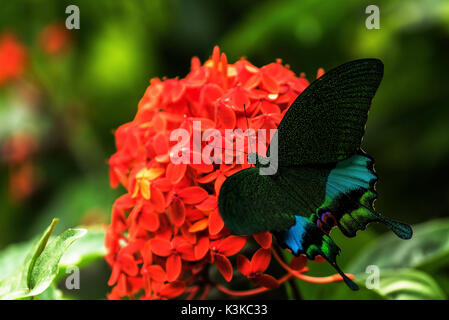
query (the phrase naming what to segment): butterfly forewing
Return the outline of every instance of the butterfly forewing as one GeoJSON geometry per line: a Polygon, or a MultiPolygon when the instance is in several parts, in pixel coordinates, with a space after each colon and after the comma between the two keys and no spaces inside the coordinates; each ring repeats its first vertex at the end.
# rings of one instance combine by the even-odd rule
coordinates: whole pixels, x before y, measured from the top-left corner
{"type": "Polygon", "coordinates": [[[348,158],[358,150],[363,136],[369,108],[372,100],[383,76],[383,65],[381,61],[376,59],[364,59],[350,62],[333,69],[312,83],[294,102],[286,113],[277,130],[278,140],[278,166],[290,166],[312,164],[333,163],[348,158]]]}

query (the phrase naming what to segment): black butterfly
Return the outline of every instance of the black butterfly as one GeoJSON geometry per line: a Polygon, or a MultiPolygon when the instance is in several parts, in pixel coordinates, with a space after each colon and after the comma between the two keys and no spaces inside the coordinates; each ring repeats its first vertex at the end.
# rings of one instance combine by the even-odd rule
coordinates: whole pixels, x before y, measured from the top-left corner
{"type": "MultiPolygon", "coordinates": [[[[329,236],[330,230],[336,225],[347,237],[355,237],[357,230],[364,230],[369,222],[382,222],[401,238],[408,239],[412,237],[412,229],[408,225],[383,217],[374,210],[373,203],[377,196],[375,189],[377,177],[373,167],[374,159],[360,149],[370,105],[383,76],[383,63],[377,59],[363,59],[344,64],[330,71],[312,83],[295,101],[285,115],[275,135],[278,142],[278,169],[275,175],[260,175],[259,170],[263,161],[256,161],[256,166],[241,171],[229,177],[221,187],[218,201],[220,214],[226,226],[235,234],[246,235],[267,231],[272,231],[281,245],[291,250],[295,255],[304,254],[310,259],[314,259],[317,255],[324,257],[342,276],[350,288],[357,289],[357,285],[344,275],[335,262],[340,250],[329,236]]],[[[249,158],[256,158],[254,154],[250,154],[249,158]]],[[[270,155],[270,148],[266,154],[270,155]]]]}

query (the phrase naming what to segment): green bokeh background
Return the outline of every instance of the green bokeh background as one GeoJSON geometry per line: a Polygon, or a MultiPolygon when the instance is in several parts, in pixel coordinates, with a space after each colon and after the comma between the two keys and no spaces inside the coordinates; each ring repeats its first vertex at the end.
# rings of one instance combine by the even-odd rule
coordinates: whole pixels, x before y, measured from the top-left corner
{"type": "MultiPolygon", "coordinates": [[[[41,145],[33,160],[39,170],[40,184],[32,196],[18,203],[10,199],[8,188],[8,165],[0,163],[0,250],[12,243],[26,240],[43,230],[54,216],[60,217],[58,231],[89,221],[108,224],[112,203],[123,191],[109,188],[106,160],[114,153],[113,129],[134,118],[138,102],[152,77],[184,77],[189,71],[191,57],[197,56],[204,62],[210,55],[214,46],[218,44],[231,63],[245,55],[255,66],[261,66],[280,58],[297,73],[305,72],[309,79],[314,79],[318,68],[322,67],[326,70],[353,59],[368,57],[380,58],[385,63],[385,76],[371,108],[363,148],[376,158],[376,169],[379,176],[377,210],[390,217],[413,224],[448,216],[449,210],[449,58],[449,1],[368,1],[292,0],[288,1],[244,0],[216,1],[179,0],[117,1],[45,1],[23,0],[3,2],[0,14],[0,31],[13,30],[28,48],[32,70],[29,79],[38,79],[40,89],[45,93],[37,111],[23,114],[17,111],[23,101],[18,93],[8,86],[0,87],[0,141],[10,133],[23,128],[37,137],[41,145]],[[81,30],[71,30],[72,47],[64,57],[49,59],[38,46],[37,37],[47,24],[66,20],[65,7],[71,4],[79,5],[81,15],[81,30]],[[374,3],[380,7],[380,30],[368,30],[365,26],[365,7],[374,3]]],[[[386,230],[381,226],[373,225],[353,239],[346,239],[335,232],[336,241],[342,249],[340,261],[343,266],[386,230]]],[[[104,264],[100,263],[89,270],[104,291],[109,271],[104,264]]],[[[318,286],[305,284],[301,289],[302,297],[327,298],[322,295],[312,296],[318,286]]],[[[332,272],[329,267],[311,263],[314,274],[326,274],[332,272]]],[[[282,299],[286,293],[279,290],[265,297],[282,299]]],[[[100,297],[102,292],[86,293],[85,297],[100,297]]],[[[344,298],[356,298],[352,292],[346,292],[344,298]]]]}

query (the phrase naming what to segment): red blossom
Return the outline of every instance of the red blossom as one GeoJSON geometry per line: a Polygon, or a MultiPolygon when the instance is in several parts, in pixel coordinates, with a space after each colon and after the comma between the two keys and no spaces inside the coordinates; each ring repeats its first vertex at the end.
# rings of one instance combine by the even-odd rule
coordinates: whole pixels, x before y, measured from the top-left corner
{"type": "Polygon", "coordinates": [[[68,30],[63,23],[55,22],[47,26],[40,32],[39,37],[39,43],[42,48],[47,54],[52,55],[63,53],[69,48],[71,42],[71,38],[68,30]]]}
{"type": "MultiPolygon", "coordinates": [[[[179,151],[192,150],[191,158],[199,157],[192,142],[186,142],[179,150],[173,151],[177,141],[170,141],[170,133],[177,128],[184,128],[191,136],[200,134],[208,129],[216,129],[223,133],[225,129],[247,129],[246,111],[250,127],[272,129],[277,127],[290,104],[309,84],[303,76],[298,77],[279,60],[259,69],[243,58],[231,65],[228,61],[225,54],[215,46],[211,58],[202,65],[196,56],[191,62],[191,71],[185,78],[165,79],[152,79],[138,105],[137,113],[133,121],[122,125],[115,131],[116,153],[109,158],[110,186],[117,187],[120,183],[125,189],[125,194],[116,200],[113,206],[111,223],[107,230],[105,243],[108,251],[106,258],[112,269],[109,285],[113,286],[109,299],[126,297],[148,299],[194,298],[202,291],[201,299],[206,297],[212,286],[225,293],[242,296],[259,293],[276,286],[294,276],[313,281],[317,278],[302,276],[306,270],[303,258],[294,259],[290,267],[279,258],[279,263],[289,272],[279,280],[265,273],[271,260],[272,235],[268,232],[253,235],[254,242],[247,247],[260,246],[250,261],[242,255],[237,256],[237,268],[252,282],[262,287],[245,292],[233,292],[209,278],[209,268],[216,267],[225,280],[232,281],[234,268],[231,257],[239,253],[249,241],[250,237],[231,235],[220,216],[217,206],[217,199],[221,186],[227,177],[249,166],[249,164],[219,164],[211,163],[175,164],[170,161],[170,154],[179,151]],[[201,132],[195,132],[193,121],[201,122],[201,132]]],[[[241,157],[249,149],[246,143],[244,149],[235,153],[234,157],[241,157]]],[[[213,146],[222,140],[202,142],[200,149],[209,144],[213,146]]],[[[214,159],[223,159],[224,152],[218,151],[213,154],[214,159]]],[[[320,281],[339,280],[331,278],[320,281]]]]}
{"type": "Polygon", "coordinates": [[[19,77],[23,73],[27,56],[25,48],[18,40],[14,34],[10,33],[5,33],[2,35],[0,35],[0,86],[12,79],[19,77]]]}
{"type": "Polygon", "coordinates": [[[271,259],[271,253],[269,249],[261,248],[255,252],[250,262],[245,256],[241,255],[237,256],[237,267],[240,272],[247,277],[253,282],[261,286],[269,288],[275,288],[279,286],[278,281],[273,277],[264,273],[268,267],[270,263],[271,259]]]}

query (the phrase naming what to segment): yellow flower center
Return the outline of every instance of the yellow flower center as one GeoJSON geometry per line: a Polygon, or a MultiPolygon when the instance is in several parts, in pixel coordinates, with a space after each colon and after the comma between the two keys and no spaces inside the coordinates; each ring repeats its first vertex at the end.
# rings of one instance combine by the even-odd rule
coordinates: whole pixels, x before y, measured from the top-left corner
{"type": "Polygon", "coordinates": [[[140,193],[144,199],[149,200],[151,197],[151,190],[150,192],[151,181],[156,179],[161,176],[164,172],[164,168],[152,168],[148,169],[143,167],[136,175],[136,184],[132,198],[134,198],[140,193]]]}

